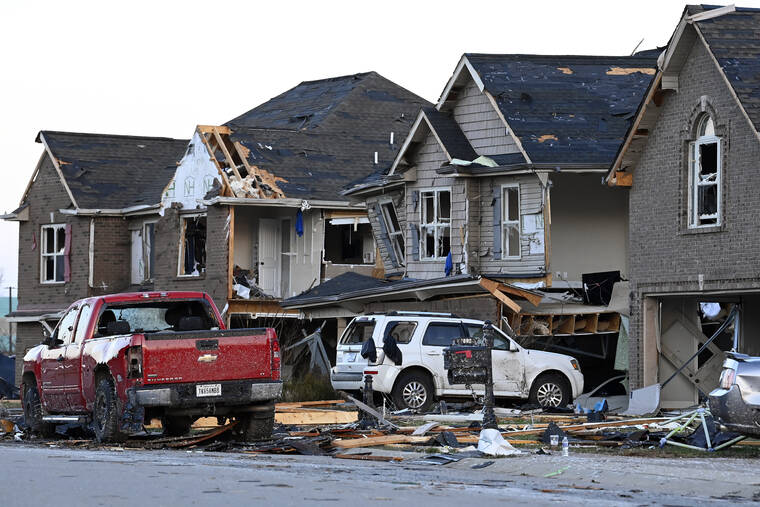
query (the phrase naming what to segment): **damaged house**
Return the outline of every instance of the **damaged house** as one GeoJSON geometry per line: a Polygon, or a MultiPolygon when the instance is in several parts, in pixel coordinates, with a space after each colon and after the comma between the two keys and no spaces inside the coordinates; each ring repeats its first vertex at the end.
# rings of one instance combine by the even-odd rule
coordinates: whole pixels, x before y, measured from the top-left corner
{"type": "Polygon", "coordinates": [[[656,52],[627,57],[464,54],[435,106],[421,109],[388,171],[380,171],[351,185],[344,194],[366,204],[384,271],[392,280],[341,283],[332,279],[333,291],[327,285],[288,300],[285,305],[315,316],[340,307],[348,316],[363,312],[406,309],[453,312],[462,316],[509,322],[527,344],[572,353],[589,364],[602,360],[609,367],[598,375],[610,375],[620,323],[619,310],[627,308],[627,291],[622,283],[612,299],[613,284],[627,275],[627,199],[600,184],[615,157],[639,105],[655,73],[656,52]]]}
{"type": "MultiPolygon", "coordinates": [[[[198,125],[163,199],[163,219],[157,229],[161,240],[158,256],[168,258],[170,276],[181,286],[204,288],[212,293],[233,327],[282,324],[283,318],[299,319],[300,311],[283,309],[279,301],[320,285],[324,281],[350,271],[371,277],[384,275],[364,203],[352,202],[340,192],[345,185],[370,173],[388,171],[420,108],[429,103],[376,73],[372,72],[302,83],[222,125],[198,125]],[[173,236],[161,234],[163,228],[179,232],[173,236]]],[[[325,339],[335,335],[335,320],[325,331],[325,339]]]]}
{"type": "MultiPolygon", "coordinates": [[[[43,327],[51,329],[71,302],[79,298],[121,291],[151,289],[159,269],[156,264],[155,229],[158,220],[162,195],[177,168],[176,164],[187,146],[187,140],[163,138],[41,131],[36,139],[44,148],[18,209],[2,218],[19,222],[19,270],[18,307],[7,319],[17,324],[17,358],[23,357],[23,351],[41,342],[43,327]]],[[[16,378],[20,380],[21,360],[16,362],[16,378]]]]}
{"type": "Polygon", "coordinates": [[[757,316],[760,312],[760,276],[757,269],[758,210],[760,179],[756,164],[760,157],[760,81],[760,9],[707,6],[687,6],[666,50],[659,58],[656,75],[606,180],[629,198],[629,272],[632,293],[631,310],[630,374],[633,388],[665,382],[684,362],[687,367],[664,387],[660,397],[662,408],[690,407],[717,386],[725,352],[733,347],[733,324],[692,361],[688,361],[719,328],[734,305],[741,306],[738,351],[760,356],[757,316]]]}

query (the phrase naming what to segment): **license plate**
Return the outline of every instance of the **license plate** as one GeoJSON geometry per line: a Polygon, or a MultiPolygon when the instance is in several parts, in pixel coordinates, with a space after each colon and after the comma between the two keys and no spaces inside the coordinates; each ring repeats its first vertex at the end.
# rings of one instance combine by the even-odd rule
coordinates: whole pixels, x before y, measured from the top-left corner
{"type": "Polygon", "coordinates": [[[356,361],[357,353],[347,353],[345,356],[346,362],[354,362],[356,361]]]}
{"type": "Polygon", "coordinates": [[[221,389],[221,384],[211,384],[207,385],[196,385],[196,396],[199,397],[220,396],[222,394],[221,389]]]}

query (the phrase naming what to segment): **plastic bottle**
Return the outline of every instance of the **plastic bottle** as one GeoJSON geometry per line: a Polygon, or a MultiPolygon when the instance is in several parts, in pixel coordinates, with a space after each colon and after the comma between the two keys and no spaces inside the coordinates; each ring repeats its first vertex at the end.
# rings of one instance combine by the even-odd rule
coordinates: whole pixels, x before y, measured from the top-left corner
{"type": "Polygon", "coordinates": [[[562,440],[562,456],[569,456],[569,444],[568,439],[565,435],[562,440]]]}

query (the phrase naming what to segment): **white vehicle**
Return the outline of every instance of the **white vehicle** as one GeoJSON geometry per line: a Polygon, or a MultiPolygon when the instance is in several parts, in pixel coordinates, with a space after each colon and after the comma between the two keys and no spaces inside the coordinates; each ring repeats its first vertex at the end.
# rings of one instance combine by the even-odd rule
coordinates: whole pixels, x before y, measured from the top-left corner
{"type": "MultiPolygon", "coordinates": [[[[484,321],[460,318],[452,314],[413,312],[392,312],[355,317],[349,324],[340,339],[337,348],[336,366],[330,371],[333,388],[341,390],[360,390],[365,373],[373,375],[373,390],[391,395],[397,408],[407,408],[424,411],[430,408],[436,397],[471,397],[473,389],[478,396],[484,393],[484,385],[467,386],[450,384],[444,366],[443,349],[451,345],[453,339],[470,336],[482,331],[484,321]],[[385,336],[393,336],[402,354],[401,364],[394,364],[382,350],[385,336]],[[377,351],[377,361],[370,365],[360,354],[363,342],[373,338],[377,351]]],[[[543,406],[553,407],[566,406],[583,391],[584,379],[576,359],[566,355],[523,348],[501,331],[495,328],[496,333],[492,355],[493,365],[494,391],[496,397],[526,399],[543,406]]]]}

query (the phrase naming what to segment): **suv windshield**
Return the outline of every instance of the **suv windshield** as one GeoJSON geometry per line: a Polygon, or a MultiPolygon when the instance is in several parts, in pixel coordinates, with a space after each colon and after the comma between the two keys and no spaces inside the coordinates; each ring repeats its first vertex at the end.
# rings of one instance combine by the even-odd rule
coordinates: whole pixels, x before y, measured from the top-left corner
{"type": "Polygon", "coordinates": [[[348,345],[357,344],[361,344],[372,337],[376,324],[375,320],[362,320],[354,319],[346,329],[341,338],[340,343],[348,345]]]}
{"type": "Polygon", "coordinates": [[[105,306],[99,317],[96,336],[106,336],[118,334],[137,333],[150,333],[164,331],[182,331],[209,330],[218,326],[214,313],[207,301],[203,300],[174,300],[170,301],[153,301],[122,303],[112,303],[105,306]]]}

